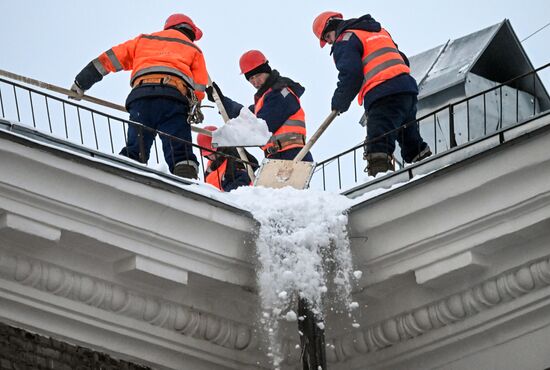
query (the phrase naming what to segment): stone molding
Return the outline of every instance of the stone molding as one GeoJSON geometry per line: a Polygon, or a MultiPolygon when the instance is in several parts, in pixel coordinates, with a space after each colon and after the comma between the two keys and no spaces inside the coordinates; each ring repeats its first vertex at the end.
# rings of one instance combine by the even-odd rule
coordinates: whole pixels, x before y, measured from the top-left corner
{"type": "Polygon", "coordinates": [[[469,318],[483,311],[511,301],[545,287],[550,286],[550,257],[545,259],[530,263],[492,278],[473,287],[407,313],[404,313],[353,333],[327,339],[327,360],[333,363],[346,361],[353,357],[378,351],[425,334],[429,332],[469,318]]]}
{"type": "Polygon", "coordinates": [[[142,321],[152,325],[177,332],[184,335],[207,341],[226,348],[240,351],[255,347],[252,328],[236,322],[210,314],[199,311],[183,305],[138,293],[119,285],[92,277],[51,264],[18,255],[11,255],[0,251],[0,277],[52,294],[78,302],[116,314],[142,321]]]}
{"type": "MultiPolygon", "coordinates": [[[[0,277],[52,294],[120,315],[132,318],[143,322],[231,349],[241,351],[257,348],[257,340],[251,327],[190,308],[180,304],[137,293],[119,285],[88,276],[51,264],[18,255],[13,255],[0,251],[0,277]]],[[[469,318],[483,311],[515,299],[550,285],[550,257],[536,262],[532,262],[516,269],[506,272],[459,293],[454,294],[449,297],[386,320],[354,333],[327,339],[327,360],[332,363],[343,362],[357,356],[379,351],[435,330],[469,318]]],[[[294,341],[285,341],[288,358],[292,364],[298,360],[294,347],[294,341]]]]}

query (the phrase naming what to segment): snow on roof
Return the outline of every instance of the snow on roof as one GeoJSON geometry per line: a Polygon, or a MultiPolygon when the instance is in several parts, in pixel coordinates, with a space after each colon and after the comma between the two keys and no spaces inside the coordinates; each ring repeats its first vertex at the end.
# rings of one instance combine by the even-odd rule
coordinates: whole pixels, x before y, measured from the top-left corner
{"type": "Polygon", "coordinates": [[[31,127],[24,125],[0,119],[0,131],[10,135],[18,137],[41,146],[82,158],[94,163],[101,164],[127,172],[135,174],[141,177],[157,180],[180,189],[210,202],[214,201],[218,206],[223,205],[227,206],[226,208],[248,214],[248,212],[231,200],[232,199],[211,185],[199,180],[185,179],[153,169],[123,156],[106,154],[53,136],[49,134],[45,134],[31,127]]]}

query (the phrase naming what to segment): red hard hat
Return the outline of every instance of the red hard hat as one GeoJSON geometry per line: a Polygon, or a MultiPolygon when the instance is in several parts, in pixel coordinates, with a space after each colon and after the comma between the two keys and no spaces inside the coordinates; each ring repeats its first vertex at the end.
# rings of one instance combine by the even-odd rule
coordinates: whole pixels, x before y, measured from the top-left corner
{"type": "Polygon", "coordinates": [[[177,13],[178,14],[173,14],[168,17],[166,21],[164,26],[164,30],[168,29],[179,24],[185,23],[190,26],[192,30],[195,35],[195,41],[200,40],[203,35],[202,31],[199,29],[189,17],[183,14],[177,13]]]}
{"type": "Polygon", "coordinates": [[[326,43],[323,39],[323,32],[327,24],[330,19],[335,18],[343,19],[343,15],[341,13],[332,11],[325,11],[316,17],[314,21],[312,26],[313,32],[320,41],[320,48],[324,47],[326,43]]]}
{"type": "Polygon", "coordinates": [[[257,67],[263,64],[268,62],[268,61],[264,54],[257,50],[251,50],[244,53],[241,57],[239,61],[240,69],[242,74],[244,74],[251,71],[257,67]]]}
{"type": "MultiPolygon", "coordinates": [[[[207,156],[211,154],[217,150],[217,149],[212,147],[212,137],[201,133],[199,133],[197,137],[197,142],[199,146],[212,150],[210,151],[203,149],[201,149],[201,156],[207,156]]],[[[212,126],[205,126],[204,129],[211,131],[216,131],[218,127],[212,126]]]]}

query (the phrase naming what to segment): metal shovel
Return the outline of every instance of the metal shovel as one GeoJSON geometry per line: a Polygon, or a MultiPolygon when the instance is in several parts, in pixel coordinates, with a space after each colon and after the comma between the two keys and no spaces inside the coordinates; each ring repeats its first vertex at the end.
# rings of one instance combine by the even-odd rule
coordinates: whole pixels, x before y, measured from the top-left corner
{"type": "Polygon", "coordinates": [[[286,186],[290,186],[297,189],[306,189],[308,186],[314,171],[316,163],[312,162],[305,162],[301,161],[313,145],[339,113],[333,110],[297,155],[294,160],[290,160],[264,159],[254,182],[254,186],[261,186],[273,188],[281,188],[286,186]]]}

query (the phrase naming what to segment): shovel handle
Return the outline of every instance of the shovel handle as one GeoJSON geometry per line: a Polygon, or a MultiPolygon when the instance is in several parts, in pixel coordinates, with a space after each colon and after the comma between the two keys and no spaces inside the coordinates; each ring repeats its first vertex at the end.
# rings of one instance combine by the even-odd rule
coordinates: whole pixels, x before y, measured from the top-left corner
{"type": "MultiPolygon", "coordinates": [[[[68,89],[44,82],[23,76],[7,71],[0,69],[0,75],[5,77],[31,85],[32,85],[71,97],[76,97],[75,93],[68,89]]],[[[111,102],[86,95],[82,95],[81,99],[87,101],[110,108],[121,111],[126,112],[125,107],[111,102]]]]}
{"type": "Polygon", "coordinates": [[[304,146],[296,156],[294,160],[296,163],[301,161],[318,139],[321,135],[328,127],[333,120],[338,116],[339,112],[337,111],[332,111],[329,115],[312,136],[310,139],[304,146]]]}
{"type": "MultiPolygon", "coordinates": [[[[216,89],[212,87],[212,94],[219,111],[225,123],[230,119],[220,98],[216,89]]],[[[246,163],[248,160],[246,153],[242,147],[236,147],[237,151],[241,160],[245,162],[245,166],[247,170],[250,179],[251,179],[252,183],[255,179],[254,171],[250,165],[246,163]]],[[[209,86],[212,86],[212,80],[208,74],[208,82],[209,86]]]]}

